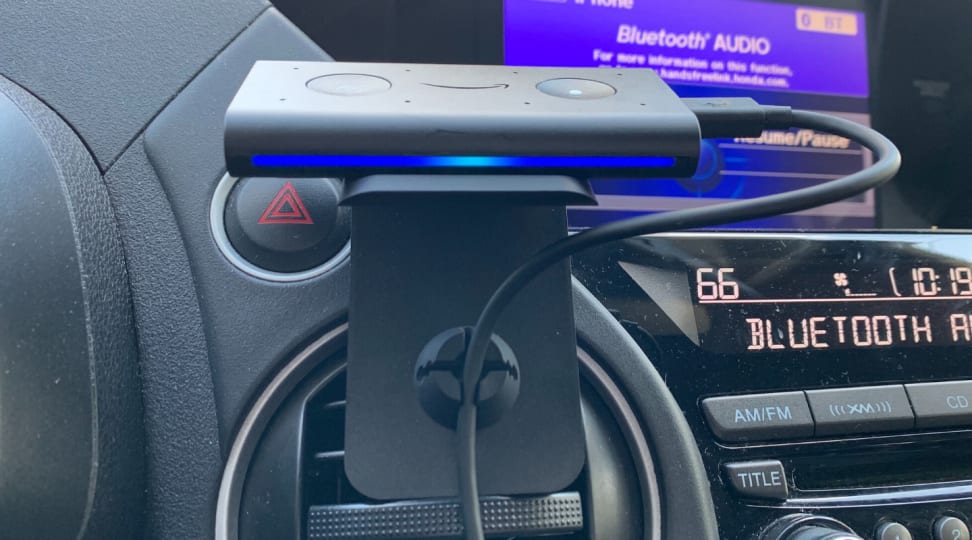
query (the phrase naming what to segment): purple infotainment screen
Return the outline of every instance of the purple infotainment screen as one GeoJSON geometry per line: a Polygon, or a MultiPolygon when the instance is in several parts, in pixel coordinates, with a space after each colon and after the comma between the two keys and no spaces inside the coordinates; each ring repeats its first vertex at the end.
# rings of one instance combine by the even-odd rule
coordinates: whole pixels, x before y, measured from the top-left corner
{"type": "MultiPolygon", "coordinates": [[[[782,104],[840,115],[867,124],[869,120],[868,48],[863,3],[848,0],[846,9],[757,0],[505,0],[505,61],[509,65],[653,68],[682,97],[750,96],[765,104],[782,104]]],[[[570,211],[572,227],[583,228],[637,214],[649,213],[775,193],[818,183],[853,172],[870,163],[870,154],[848,140],[807,129],[788,132],[767,132],[761,137],[704,141],[699,169],[692,179],[615,180],[608,178],[592,180],[600,206],[570,211]]],[[[738,225],[749,228],[858,228],[875,226],[874,193],[807,212],[738,225]]]]}

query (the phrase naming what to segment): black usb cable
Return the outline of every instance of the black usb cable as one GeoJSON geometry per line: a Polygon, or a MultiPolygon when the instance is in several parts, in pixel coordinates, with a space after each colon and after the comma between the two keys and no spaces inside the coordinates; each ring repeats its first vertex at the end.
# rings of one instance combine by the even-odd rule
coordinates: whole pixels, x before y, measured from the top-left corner
{"type": "Polygon", "coordinates": [[[682,100],[698,118],[703,138],[757,137],[766,129],[804,128],[818,130],[848,138],[870,149],[876,158],[872,165],[856,173],[821,184],[788,192],[711,206],[636,217],[596,227],[562,239],[546,247],[510,274],[491,296],[476,322],[467,350],[462,375],[462,402],[457,421],[459,480],[459,494],[467,540],[484,539],[476,470],[476,428],[478,383],[481,378],[486,351],[497,322],[504,309],[529,282],[557,261],[593,246],[634,236],[713,226],[774,216],[816,207],[838,201],[877,187],[893,178],[900,166],[901,156],[894,144],[875,130],[835,116],[774,106],[762,106],[749,98],[698,98],[682,100]]]}

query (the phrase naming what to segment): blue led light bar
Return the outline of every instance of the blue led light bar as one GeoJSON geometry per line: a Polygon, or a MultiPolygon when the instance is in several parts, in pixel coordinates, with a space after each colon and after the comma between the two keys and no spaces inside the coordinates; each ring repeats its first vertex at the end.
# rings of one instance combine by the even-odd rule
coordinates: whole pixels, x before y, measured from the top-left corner
{"type": "Polygon", "coordinates": [[[676,166],[677,158],[652,156],[644,157],[627,157],[607,156],[597,157],[575,156],[540,156],[536,157],[518,156],[390,156],[368,155],[355,156],[339,155],[273,155],[253,155],[251,159],[253,167],[272,168],[326,168],[479,168],[562,168],[592,169],[599,168],[672,168],[676,166]]]}

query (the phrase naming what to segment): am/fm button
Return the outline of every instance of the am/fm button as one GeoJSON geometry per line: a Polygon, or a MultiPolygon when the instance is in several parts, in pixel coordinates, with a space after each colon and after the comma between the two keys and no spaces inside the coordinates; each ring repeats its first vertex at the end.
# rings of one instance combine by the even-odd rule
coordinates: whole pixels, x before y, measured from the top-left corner
{"type": "Polygon", "coordinates": [[[761,441],[811,437],[814,432],[814,424],[807,401],[803,392],[785,392],[779,393],[716,397],[703,400],[702,405],[703,411],[714,434],[723,441],[732,442],[761,441]]]}

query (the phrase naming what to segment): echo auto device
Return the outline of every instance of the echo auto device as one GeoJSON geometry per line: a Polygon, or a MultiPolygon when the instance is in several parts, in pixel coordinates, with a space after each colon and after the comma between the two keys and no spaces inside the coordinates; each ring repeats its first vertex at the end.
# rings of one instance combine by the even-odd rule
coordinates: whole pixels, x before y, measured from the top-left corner
{"type": "Polygon", "coordinates": [[[575,69],[489,66],[417,65],[295,62],[257,62],[227,111],[225,142],[230,174],[255,176],[284,175],[359,177],[371,174],[527,174],[630,177],[689,176],[695,171],[700,150],[698,120],[652,70],[575,69]]]}
{"type": "MultiPolygon", "coordinates": [[[[346,64],[257,63],[227,111],[225,145],[230,174],[253,176],[340,176],[345,179],[343,203],[351,207],[351,271],[343,470],[352,487],[372,502],[367,514],[422,524],[420,538],[443,522],[436,505],[458,496],[465,538],[476,539],[496,530],[483,496],[521,503],[540,496],[537,508],[570,508],[543,513],[543,532],[569,532],[584,528],[580,491],[599,450],[586,444],[570,258],[605,242],[641,235],[733,223],[799,211],[858,195],[891,179],[898,170],[901,155],[886,137],[847,118],[782,106],[766,106],[748,98],[679,98],[650,70],[346,64]],[[822,184],[751,199],[630,218],[568,236],[566,205],[597,203],[587,179],[596,176],[636,184],[638,178],[687,176],[697,167],[701,138],[753,137],[764,130],[820,130],[854,141],[873,152],[874,162],[863,170],[822,184]],[[559,519],[568,514],[580,518],[565,524],[559,519]],[[417,516],[401,518],[404,506],[417,516]]],[[[688,319],[703,308],[674,309],[677,291],[692,289],[684,277],[623,261],[616,262],[644,291],[665,290],[662,308],[692,344],[712,347],[708,329],[688,319]]],[[[737,280],[743,261],[704,265],[695,272],[697,295],[704,307],[731,305],[744,292],[737,280]]],[[[794,513],[772,523],[768,539],[854,538],[848,526],[794,513]]],[[[782,348],[779,315],[746,308],[747,350],[782,348]]],[[[770,478],[775,496],[785,498],[783,463],[727,464],[732,481],[770,478]]],[[[741,435],[720,424],[737,396],[703,396],[702,406],[717,438],[734,443],[741,435]]],[[[822,342],[828,315],[814,310],[800,339],[789,320],[791,347],[838,348],[822,342]]],[[[674,497],[682,486],[698,493],[702,456],[682,451],[684,485],[666,481],[666,496],[674,497]]],[[[352,514],[361,508],[331,504],[319,510],[369,536],[352,514]]],[[[851,321],[888,326],[885,334],[863,332],[872,343],[890,340],[891,318],[856,316],[851,321]]],[[[842,266],[819,271],[850,297],[849,274],[842,266]]],[[[916,292],[938,293],[921,278],[936,272],[928,265],[914,267],[916,292]]],[[[873,406],[885,412],[909,402],[900,387],[894,397],[873,406]]],[[[824,429],[809,391],[816,436],[838,432],[824,429]]],[[[836,343],[846,342],[845,315],[836,316],[836,343]]],[[[716,537],[710,521],[700,520],[699,538],[716,537]]],[[[914,419],[902,413],[892,427],[911,426],[914,419]]],[[[739,332],[717,339],[717,347],[733,343],[739,332]]],[[[802,393],[789,409],[771,409],[788,419],[802,393]]],[[[709,322],[720,331],[740,324],[709,322]]],[[[519,514],[507,512],[498,520],[520,520],[519,514]]],[[[830,405],[833,414],[845,415],[843,405],[830,405]]],[[[759,297],[745,300],[746,305],[772,301],[759,297]]],[[[965,283],[954,268],[956,289],[965,283]]],[[[712,507],[699,503],[699,516],[712,507]]]]}
{"type": "MultiPolygon", "coordinates": [[[[229,173],[236,176],[329,176],[345,178],[344,203],[352,207],[352,259],[345,470],[354,487],[374,500],[450,497],[457,495],[456,408],[462,394],[458,378],[470,327],[497,284],[519,265],[548,244],[567,236],[566,205],[595,203],[586,178],[593,175],[632,178],[690,175],[697,166],[701,132],[696,116],[653,71],[522,67],[293,62],[257,62],[226,112],[225,148],[229,173]]],[[[554,493],[573,485],[584,466],[586,453],[581,409],[569,261],[563,260],[534,281],[505,312],[495,334],[499,357],[486,363],[501,371],[485,377],[479,389],[478,465],[481,492],[488,495],[554,493]]]]}

